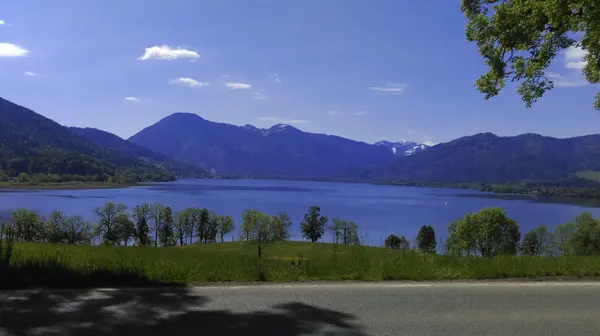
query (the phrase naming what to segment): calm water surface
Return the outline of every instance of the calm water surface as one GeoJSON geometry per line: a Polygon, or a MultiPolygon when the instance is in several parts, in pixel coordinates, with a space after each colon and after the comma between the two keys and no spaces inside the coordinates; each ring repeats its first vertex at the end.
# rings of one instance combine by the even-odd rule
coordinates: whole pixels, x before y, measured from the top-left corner
{"type": "Polygon", "coordinates": [[[123,189],[67,190],[0,192],[0,213],[4,217],[15,208],[22,207],[37,211],[41,216],[48,216],[53,209],[60,209],[68,215],[80,215],[89,220],[94,220],[93,209],[109,201],[127,204],[130,209],[137,204],[158,202],[168,205],[175,211],[188,207],[205,207],[220,214],[231,215],[239,228],[242,211],[247,208],[253,208],[266,213],[274,214],[280,211],[287,212],[293,220],[292,239],[300,239],[299,224],[310,205],[320,205],[323,214],[331,218],[336,216],[359,223],[364,243],[381,244],[384,237],[391,233],[413,238],[422,224],[432,225],[438,235],[446,235],[448,222],[469,212],[476,211],[483,207],[496,206],[504,208],[510,216],[520,224],[523,232],[541,224],[551,227],[570,220],[583,211],[589,211],[600,217],[600,208],[586,207],[574,204],[539,203],[528,200],[514,200],[488,197],[477,191],[384,186],[364,184],[267,180],[179,180],[179,181],[123,189]]]}

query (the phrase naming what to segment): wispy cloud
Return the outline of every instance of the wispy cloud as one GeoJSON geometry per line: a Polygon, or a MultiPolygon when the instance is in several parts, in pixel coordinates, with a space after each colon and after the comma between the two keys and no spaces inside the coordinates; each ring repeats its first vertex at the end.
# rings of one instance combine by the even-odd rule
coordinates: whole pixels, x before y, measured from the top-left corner
{"type": "Polygon", "coordinates": [[[590,83],[580,74],[571,76],[567,76],[551,72],[546,75],[553,83],[555,87],[559,88],[564,87],[580,87],[588,85],[590,83]]]}
{"type": "Polygon", "coordinates": [[[27,71],[27,72],[24,73],[25,77],[26,76],[34,77],[38,75],[36,73],[27,71]]]}
{"type": "Polygon", "coordinates": [[[269,73],[269,75],[276,83],[281,84],[281,80],[279,74],[275,73],[269,73]]]}
{"type": "Polygon", "coordinates": [[[269,98],[265,95],[265,93],[258,91],[254,92],[252,92],[252,99],[260,100],[264,100],[269,98]]]}
{"type": "Polygon", "coordinates": [[[417,133],[417,131],[413,130],[408,130],[407,133],[409,135],[413,135],[417,133]]]}
{"type": "Polygon", "coordinates": [[[370,87],[368,89],[382,95],[401,95],[405,89],[406,88],[406,84],[398,83],[389,83],[384,86],[380,86],[370,87]]]}
{"type": "Polygon", "coordinates": [[[291,119],[282,119],[278,117],[274,117],[272,116],[270,117],[260,117],[259,119],[263,121],[267,121],[279,123],[288,124],[301,124],[310,123],[310,121],[309,120],[291,119]]]}
{"type": "Polygon", "coordinates": [[[0,26],[2,26],[6,25],[6,22],[4,20],[0,20],[0,26]]]}
{"type": "Polygon", "coordinates": [[[246,83],[234,82],[228,82],[224,85],[230,89],[235,90],[242,90],[249,89],[253,86],[251,85],[246,83]]]}
{"type": "Polygon", "coordinates": [[[125,97],[124,100],[130,102],[136,103],[140,103],[141,101],[142,100],[136,97],[128,96],[130,97],[125,97]]]}
{"type": "Polygon", "coordinates": [[[152,59],[165,60],[190,59],[196,59],[200,57],[196,51],[185,49],[179,47],[173,48],[167,45],[163,45],[159,46],[155,46],[148,48],[146,48],[144,54],[137,59],[140,60],[148,60],[152,59]]]}
{"type": "Polygon", "coordinates": [[[565,67],[569,69],[583,69],[587,62],[583,59],[589,52],[579,47],[571,46],[565,50],[564,56],[565,58],[565,67]]]}
{"type": "Polygon", "coordinates": [[[358,112],[353,112],[352,115],[357,116],[364,116],[368,114],[370,112],[366,111],[356,111],[358,112]]]}
{"type": "Polygon", "coordinates": [[[183,77],[182,77],[174,79],[170,80],[171,85],[172,84],[179,84],[187,86],[196,88],[197,87],[201,87],[209,85],[209,83],[201,82],[191,78],[183,77]]]}
{"type": "Polygon", "coordinates": [[[330,110],[326,112],[331,116],[336,116],[343,115],[343,112],[333,110],[330,110]]]}
{"type": "Polygon", "coordinates": [[[0,57],[10,58],[11,57],[22,57],[26,56],[29,52],[29,51],[25,49],[14,44],[8,43],[0,43],[0,57]]]}

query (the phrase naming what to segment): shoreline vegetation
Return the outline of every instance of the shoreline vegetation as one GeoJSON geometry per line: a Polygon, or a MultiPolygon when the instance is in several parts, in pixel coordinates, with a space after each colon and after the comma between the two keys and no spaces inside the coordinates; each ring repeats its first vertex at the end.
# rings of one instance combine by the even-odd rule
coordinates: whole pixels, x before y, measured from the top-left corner
{"type": "Polygon", "coordinates": [[[68,217],[57,209],[46,219],[27,209],[17,209],[0,225],[0,289],[51,288],[170,286],[238,282],[356,281],[412,280],[419,281],[504,279],[527,278],[533,279],[565,277],[573,279],[600,277],[600,222],[589,213],[582,213],[571,222],[561,224],[552,231],[543,226],[539,226],[521,236],[520,226],[500,208],[485,208],[452,221],[444,239],[429,225],[422,225],[414,239],[391,234],[377,246],[363,245],[369,238],[360,235],[359,224],[336,217],[331,219],[321,215],[319,206],[310,206],[299,226],[302,237],[309,242],[289,241],[292,220],[284,213],[270,215],[251,209],[244,210],[238,231],[230,216],[219,215],[206,209],[190,208],[175,212],[163,204],[142,204],[128,210],[125,205],[109,202],[95,210],[96,222],[85,221],[79,216],[68,217]],[[331,243],[322,241],[327,231],[331,243]]]}

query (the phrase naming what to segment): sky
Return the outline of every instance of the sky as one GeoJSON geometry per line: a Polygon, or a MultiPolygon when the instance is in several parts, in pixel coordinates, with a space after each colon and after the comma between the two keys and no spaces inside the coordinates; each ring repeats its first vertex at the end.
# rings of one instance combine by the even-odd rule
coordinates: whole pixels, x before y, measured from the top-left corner
{"type": "Polygon", "coordinates": [[[486,69],[475,45],[466,41],[464,31],[466,20],[459,9],[460,1],[342,0],[315,0],[293,1],[269,0],[113,0],[93,1],[71,0],[2,0],[0,4],[0,96],[31,109],[64,125],[99,128],[126,138],[174,112],[193,112],[209,120],[239,125],[250,124],[265,128],[282,122],[309,132],[333,134],[366,142],[408,140],[427,143],[438,143],[482,132],[509,135],[536,133],[558,137],[567,137],[600,132],[600,115],[592,107],[597,86],[587,85],[581,74],[582,50],[570,49],[560,54],[550,68],[556,88],[528,110],[510,84],[498,97],[486,101],[473,84],[486,69]]]}

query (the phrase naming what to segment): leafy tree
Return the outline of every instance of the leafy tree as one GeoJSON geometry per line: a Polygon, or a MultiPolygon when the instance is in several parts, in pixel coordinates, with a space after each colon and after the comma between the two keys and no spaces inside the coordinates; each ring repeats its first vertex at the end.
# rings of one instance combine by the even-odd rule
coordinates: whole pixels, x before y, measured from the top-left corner
{"type": "Polygon", "coordinates": [[[174,225],[176,239],[179,241],[179,245],[181,246],[185,245],[185,238],[193,234],[193,214],[191,209],[187,208],[180,211],[175,214],[175,218],[174,225]]]}
{"type": "Polygon", "coordinates": [[[50,215],[44,226],[43,234],[46,241],[50,243],[63,243],[66,239],[66,226],[67,218],[64,213],[58,210],[54,210],[50,215]]]}
{"type": "Polygon", "coordinates": [[[541,243],[538,236],[537,232],[535,230],[531,230],[524,236],[523,242],[521,246],[521,250],[523,255],[532,256],[536,256],[540,255],[541,251],[541,243]]]}
{"type": "Polygon", "coordinates": [[[198,237],[198,242],[207,242],[208,235],[207,234],[209,224],[210,220],[210,214],[207,208],[196,210],[195,213],[196,233],[198,237]]]}
{"type": "Polygon", "coordinates": [[[251,209],[247,209],[242,213],[243,220],[243,224],[242,226],[247,233],[247,237],[248,241],[255,245],[257,248],[258,257],[261,259],[264,248],[269,244],[277,240],[278,239],[279,229],[276,225],[274,225],[269,215],[251,209]]]}
{"type": "Polygon", "coordinates": [[[575,230],[571,238],[571,242],[573,246],[576,255],[591,256],[600,255],[600,225],[599,221],[593,218],[591,213],[585,212],[575,217],[575,230]]]}
{"type": "Polygon", "coordinates": [[[85,221],[79,216],[72,216],[66,219],[65,226],[65,242],[68,244],[89,244],[91,241],[91,224],[85,221]]]}
{"type": "MultiPolygon", "coordinates": [[[[466,35],[467,40],[475,42],[489,69],[487,73],[476,81],[476,86],[488,99],[497,95],[505,85],[507,79],[511,81],[521,82],[517,90],[528,108],[554,86],[555,75],[546,72],[552,61],[562,50],[574,51],[584,55],[583,62],[570,64],[570,68],[581,69],[589,83],[600,83],[600,11],[597,0],[462,0],[461,9],[467,18],[466,35]],[[579,32],[578,37],[572,32],[579,32]]],[[[597,93],[594,107],[600,111],[600,93],[597,93]]]]}
{"type": "Polygon", "coordinates": [[[175,246],[176,242],[173,226],[173,219],[172,212],[171,208],[167,206],[164,209],[162,217],[163,218],[163,222],[160,228],[158,233],[160,245],[164,247],[171,246],[175,246]]]}
{"type": "Polygon", "coordinates": [[[235,226],[234,222],[231,216],[219,216],[218,225],[218,230],[221,242],[224,242],[224,236],[230,233],[234,230],[235,226]]]}
{"type": "Polygon", "coordinates": [[[150,206],[150,212],[152,220],[153,226],[152,228],[154,233],[154,246],[157,247],[158,245],[158,238],[161,227],[163,225],[164,219],[165,207],[163,204],[155,203],[150,206]]]}
{"type": "Polygon", "coordinates": [[[554,249],[556,254],[561,255],[570,255],[574,253],[574,250],[572,242],[576,227],[574,222],[569,222],[558,225],[553,231],[551,247],[554,249]]]}
{"type": "Polygon", "coordinates": [[[386,238],[385,243],[385,247],[395,249],[405,250],[409,250],[410,248],[410,242],[405,238],[407,237],[403,236],[399,237],[393,234],[391,234],[386,238]]]}
{"type": "Polygon", "coordinates": [[[276,215],[272,216],[271,220],[273,225],[277,230],[277,240],[287,240],[289,237],[289,229],[292,225],[291,218],[284,212],[280,212],[276,215]]]}
{"type": "Polygon", "coordinates": [[[12,220],[14,224],[14,228],[16,235],[16,240],[30,242],[38,241],[43,238],[43,223],[39,219],[36,213],[28,210],[24,208],[18,208],[11,213],[12,220]]]}
{"type": "Polygon", "coordinates": [[[126,204],[119,204],[112,202],[106,202],[103,207],[98,207],[95,209],[95,213],[99,219],[98,225],[96,229],[97,235],[101,236],[104,243],[108,245],[117,245],[121,238],[119,234],[119,228],[117,223],[117,219],[126,209],[126,204]]]}
{"type": "Polygon", "coordinates": [[[146,246],[150,244],[150,240],[149,235],[150,229],[148,223],[151,218],[151,206],[145,203],[140,206],[139,205],[134,208],[132,215],[134,222],[134,236],[137,246],[146,246]]]}
{"type": "Polygon", "coordinates": [[[420,229],[418,233],[416,241],[418,249],[423,252],[428,253],[435,253],[437,244],[436,238],[434,229],[429,225],[423,225],[420,229]]]}
{"type": "Polygon", "coordinates": [[[445,243],[445,253],[452,256],[457,256],[470,255],[472,251],[466,247],[472,243],[466,242],[461,240],[457,231],[457,228],[461,220],[453,220],[449,225],[448,229],[449,235],[445,243]]]}
{"type": "Polygon", "coordinates": [[[212,243],[216,242],[218,233],[220,217],[214,212],[210,212],[205,232],[205,242],[212,243]]]}
{"type": "Polygon", "coordinates": [[[311,206],[308,213],[304,215],[304,219],[301,223],[301,230],[304,238],[312,241],[310,242],[315,242],[319,240],[324,234],[325,226],[328,220],[327,217],[320,215],[320,208],[317,206],[311,206]]]}
{"type": "Polygon", "coordinates": [[[517,250],[520,239],[520,233],[518,224],[513,220],[507,217],[503,209],[495,207],[484,208],[473,214],[467,214],[459,221],[455,223],[454,232],[450,232],[452,239],[455,239],[455,243],[461,250],[469,255],[480,255],[484,257],[491,257],[500,254],[515,254],[517,250]]]}
{"type": "Polygon", "coordinates": [[[131,238],[135,238],[135,227],[133,222],[129,219],[129,215],[123,211],[116,217],[115,221],[117,234],[119,238],[117,240],[122,241],[124,246],[128,246],[128,243],[131,238]]]}
{"type": "Polygon", "coordinates": [[[340,242],[342,235],[342,229],[345,224],[344,225],[344,220],[338,217],[333,217],[331,223],[327,227],[328,231],[330,231],[332,236],[332,239],[334,244],[338,244],[340,242]]]}

